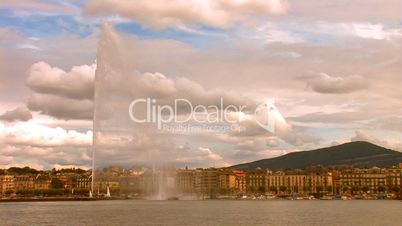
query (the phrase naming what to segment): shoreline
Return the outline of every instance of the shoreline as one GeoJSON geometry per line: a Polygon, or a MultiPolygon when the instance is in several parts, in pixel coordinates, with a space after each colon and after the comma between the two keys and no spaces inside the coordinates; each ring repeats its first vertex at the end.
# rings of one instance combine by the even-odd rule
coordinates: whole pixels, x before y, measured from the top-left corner
{"type": "MultiPolygon", "coordinates": [[[[16,198],[0,199],[0,203],[4,203],[27,202],[41,202],[64,201],[102,201],[125,200],[139,200],[160,201],[188,201],[188,199],[165,200],[161,200],[143,199],[113,197],[109,198],[100,198],[78,197],[41,197],[39,198],[16,198]]],[[[280,198],[276,199],[202,199],[204,200],[191,199],[191,201],[218,201],[216,200],[227,201],[227,200],[234,201],[276,201],[280,200],[285,201],[402,201],[401,199],[349,199],[345,200],[339,199],[311,199],[313,200],[305,199],[285,199],[280,198]]]]}
{"type": "Polygon", "coordinates": [[[32,198],[28,198],[24,197],[26,198],[12,198],[0,199],[0,203],[5,202],[42,202],[61,201],[90,201],[109,200],[126,200],[128,199],[120,198],[100,198],[80,197],[44,197],[32,198]]]}

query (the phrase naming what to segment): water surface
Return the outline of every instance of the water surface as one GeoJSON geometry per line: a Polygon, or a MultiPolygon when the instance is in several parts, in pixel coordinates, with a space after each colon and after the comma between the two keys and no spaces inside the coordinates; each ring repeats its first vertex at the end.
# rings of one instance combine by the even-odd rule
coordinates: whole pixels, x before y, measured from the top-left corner
{"type": "Polygon", "coordinates": [[[40,202],[12,203],[0,203],[0,225],[281,225],[366,225],[402,225],[402,201],[378,200],[325,201],[321,200],[311,201],[272,200],[266,201],[254,201],[248,200],[240,201],[222,200],[200,201],[150,201],[127,200],[123,201],[104,201],[40,202]]]}

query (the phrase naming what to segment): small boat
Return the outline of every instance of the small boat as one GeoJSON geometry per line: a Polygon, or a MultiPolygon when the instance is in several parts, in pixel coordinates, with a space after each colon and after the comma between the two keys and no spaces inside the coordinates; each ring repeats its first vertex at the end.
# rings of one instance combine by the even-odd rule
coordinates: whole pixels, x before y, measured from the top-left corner
{"type": "Polygon", "coordinates": [[[107,187],[107,191],[106,196],[108,198],[112,197],[111,196],[110,192],[109,187],[107,187]]]}

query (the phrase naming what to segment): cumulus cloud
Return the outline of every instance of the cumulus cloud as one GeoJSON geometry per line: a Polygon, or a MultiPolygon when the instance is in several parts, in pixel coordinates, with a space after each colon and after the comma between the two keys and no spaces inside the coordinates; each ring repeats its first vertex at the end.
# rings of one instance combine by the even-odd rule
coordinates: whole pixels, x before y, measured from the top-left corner
{"type": "Polygon", "coordinates": [[[12,110],[7,111],[0,115],[0,120],[9,121],[9,122],[18,121],[28,121],[32,119],[32,115],[28,108],[24,106],[22,107],[18,107],[12,110]]]}
{"type": "MultiPolygon", "coordinates": [[[[395,40],[400,30],[391,28],[385,24],[354,23],[350,22],[329,24],[328,28],[332,33],[327,32],[327,36],[305,35],[304,30],[287,29],[281,25],[277,27],[266,27],[258,37],[265,40],[264,45],[252,46],[256,43],[246,39],[246,45],[238,45],[239,49],[226,51],[225,47],[218,42],[219,48],[204,49],[200,51],[186,44],[170,40],[147,40],[128,38],[134,41],[124,46],[130,54],[122,57],[132,63],[139,72],[129,71],[137,76],[138,85],[134,91],[130,85],[132,81],[123,80],[127,85],[127,92],[139,92],[156,98],[163,103],[168,103],[175,97],[188,97],[197,104],[213,103],[222,96],[231,103],[244,103],[244,98],[240,94],[249,95],[254,98],[281,97],[283,113],[305,122],[306,127],[311,127],[316,122],[323,122],[320,126],[330,127],[329,122],[337,123],[337,126],[363,126],[366,120],[374,119],[379,115],[398,115],[401,104],[386,92],[392,92],[401,100],[398,90],[401,69],[400,58],[400,40],[395,40]],[[300,73],[310,73],[310,69],[316,71],[325,71],[329,74],[313,76],[305,81],[314,92],[305,92],[304,87],[300,82],[294,79],[294,75],[300,73]],[[338,107],[346,101],[360,104],[368,107],[342,109],[338,107]],[[340,33],[345,40],[335,44],[326,42],[333,40],[333,33],[340,33]],[[335,95],[318,95],[322,93],[348,93],[347,100],[335,95]],[[360,76],[344,76],[338,77],[330,75],[352,75],[364,73],[364,79],[360,76]],[[325,108],[337,106],[337,111],[326,112],[325,108]],[[308,43],[309,37],[324,44],[308,43]],[[367,88],[368,92],[353,92],[367,88]],[[232,89],[237,92],[227,92],[232,89]]],[[[72,57],[64,58],[77,50],[69,46],[70,38],[57,40],[57,48],[64,50],[64,54],[52,53],[52,59],[38,66],[38,73],[27,84],[34,93],[29,100],[29,107],[44,114],[64,119],[92,119],[92,86],[85,82],[89,77],[84,68],[89,67],[94,70],[93,65],[64,70],[51,66],[56,65],[62,69],[83,63],[70,63],[72,57]],[[41,74],[46,75],[47,81],[41,81],[41,74]]],[[[260,153],[267,148],[275,149],[286,143],[298,146],[318,142],[319,138],[306,135],[303,131],[285,130],[283,134],[278,134],[279,146],[277,140],[264,139],[272,135],[257,125],[248,125],[247,130],[248,134],[226,135],[227,141],[215,141],[210,144],[202,138],[191,136],[183,137],[178,141],[168,138],[172,142],[164,142],[154,145],[156,138],[160,135],[150,136],[141,136],[137,134],[126,137],[118,135],[110,144],[110,153],[117,153],[112,147],[123,148],[129,146],[155,152],[159,149],[173,158],[179,154],[172,152],[176,143],[197,142],[191,150],[202,155],[206,151],[199,151],[198,147],[208,147],[223,158],[230,158],[229,151],[240,149],[246,153],[260,153]]],[[[8,53],[0,51],[1,70],[7,67],[27,69],[25,67],[15,66],[8,53]]],[[[181,22],[170,22],[160,25],[139,21],[146,26],[161,27],[182,27],[181,22]]],[[[1,88],[9,86],[4,81],[22,73],[3,72],[1,88]]],[[[327,18],[333,16],[334,11],[314,9],[308,16],[318,13],[329,14],[327,18]]],[[[396,119],[389,119],[385,127],[398,131],[396,119]]],[[[122,154],[117,161],[132,161],[127,156],[134,155],[127,149],[127,155],[122,154]]],[[[208,24],[192,20],[184,26],[195,24],[218,27],[222,25],[208,24]]],[[[330,140],[337,128],[331,128],[330,135],[325,131],[319,134],[330,140]]],[[[92,40],[79,47],[85,48],[92,45],[96,42],[92,40]]],[[[104,111],[115,109],[113,105],[105,105],[104,111]]],[[[239,155],[233,157],[230,161],[243,161],[239,155]]],[[[349,3],[354,6],[359,5],[365,8],[366,4],[349,3]]],[[[242,19],[230,20],[229,26],[242,19]]],[[[370,11],[375,14],[379,11],[385,12],[381,6],[378,11],[370,11]]],[[[47,47],[46,38],[40,47],[47,47]]],[[[213,136],[222,138],[224,134],[213,134],[213,136]]],[[[367,18],[360,15],[352,14],[357,18],[367,18]]],[[[48,153],[35,148],[35,152],[48,153]]],[[[80,61],[80,57],[73,57],[75,61],[80,61]]],[[[11,161],[14,157],[6,157],[7,161],[11,161]]],[[[263,155],[254,155],[253,160],[263,155]]],[[[187,160],[191,161],[190,153],[187,160]]]]}
{"type": "Polygon", "coordinates": [[[59,95],[60,96],[75,99],[93,99],[93,94],[94,78],[96,66],[95,64],[91,65],[86,65],[76,66],[72,67],[71,71],[66,72],[56,67],[51,67],[48,63],[44,62],[39,62],[32,65],[29,71],[29,76],[26,81],[27,85],[34,91],[39,93],[59,95]]]}
{"type": "MultiPolygon", "coordinates": [[[[27,104],[30,110],[35,111],[61,119],[92,119],[93,110],[94,80],[96,65],[84,65],[72,67],[71,72],[66,72],[56,67],[52,67],[47,63],[43,62],[39,62],[32,65],[29,71],[29,75],[26,81],[27,86],[34,91],[29,98],[27,104]]],[[[116,92],[118,90],[124,94],[126,98],[139,95],[158,99],[159,102],[165,104],[173,104],[175,98],[185,98],[195,104],[203,104],[207,105],[218,104],[220,98],[223,98],[225,106],[232,104],[239,105],[246,105],[251,108],[256,104],[253,101],[230,90],[214,89],[206,89],[198,83],[184,77],[170,78],[159,72],[152,73],[146,72],[142,74],[133,70],[133,74],[120,81],[117,75],[113,78],[108,78],[111,83],[108,88],[110,92],[116,92]]],[[[116,106],[116,101],[109,103],[116,106]]]]}
{"type": "Polygon", "coordinates": [[[220,155],[215,151],[210,148],[206,147],[200,147],[192,149],[188,146],[187,149],[183,150],[180,154],[175,160],[180,163],[187,164],[185,165],[190,164],[194,166],[215,166],[229,166],[230,164],[220,155]]]}
{"type": "MultiPolygon", "coordinates": [[[[271,117],[273,116],[274,126],[273,124],[274,130],[270,131],[263,127],[256,121],[262,122],[265,124],[264,120],[270,119],[268,117],[264,117],[263,121],[258,114],[255,114],[255,117],[251,117],[248,115],[245,116],[245,119],[240,121],[239,125],[243,127],[243,130],[238,132],[232,132],[231,135],[238,137],[250,137],[254,138],[259,137],[268,137],[265,144],[268,146],[274,147],[279,145],[278,140],[279,139],[285,142],[294,146],[300,146],[313,143],[313,144],[317,144],[321,141],[320,137],[308,135],[302,133],[295,130],[291,124],[286,121],[278,110],[276,108],[275,113],[271,117]]],[[[251,143],[253,145],[248,145],[250,150],[252,146],[256,146],[253,140],[251,143]]],[[[250,144],[249,140],[246,144],[250,144]]],[[[266,112],[262,114],[263,116],[266,112]]]]}
{"type": "Polygon", "coordinates": [[[385,141],[380,139],[366,131],[362,130],[356,130],[355,132],[355,136],[351,138],[351,141],[365,141],[373,143],[379,145],[384,146],[388,146],[388,143],[385,141]]]}
{"type": "Polygon", "coordinates": [[[60,119],[68,120],[73,119],[82,119],[87,120],[92,119],[93,111],[94,80],[95,76],[96,64],[89,65],[73,66],[70,71],[67,72],[59,68],[50,66],[48,63],[41,61],[32,65],[28,71],[28,77],[25,82],[28,87],[33,91],[29,97],[27,103],[28,108],[33,111],[38,111],[42,114],[51,116],[60,119]]]}
{"type": "Polygon", "coordinates": [[[28,165],[32,167],[43,168],[51,168],[57,165],[67,166],[72,165],[83,167],[89,166],[91,162],[91,151],[90,146],[92,143],[92,131],[88,131],[84,133],[73,130],[68,130],[58,127],[48,127],[37,123],[33,121],[21,122],[7,126],[0,123],[0,164],[4,166],[24,166],[28,165]]]}
{"type": "Polygon", "coordinates": [[[202,25],[220,28],[228,28],[234,26],[235,23],[246,19],[265,18],[274,15],[286,13],[288,6],[286,0],[256,0],[234,1],[223,0],[213,1],[201,1],[197,0],[185,1],[180,0],[170,1],[168,5],[165,0],[153,0],[155,1],[140,0],[122,1],[110,0],[100,1],[92,0],[87,3],[86,10],[86,14],[91,15],[114,14],[129,18],[146,26],[159,29],[169,27],[174,27],[179,28],[194,25],[202,25]]]}
{"type": "Polygon", "coordinates": [[[366,80],[361,76],[355,75],[345,77],[341,77],[331,76],[325,73],[320,73],[315,76],[309,76],[307,79],[307,85],[313,90],[320,93],[326,93],[337,94],[348,93],[367,88],[368,84],[366,80]]]}
{"type": "Polygon", "coordinates": [[[86,133],[81,133],[74,130],[65,130],[59,127],[54,128],[27,122],[29,123],[19,123],[19,124],[3,128],[0,132],[0,136],[3,143],[11,144],[16,145],[21,145],[39,147],[65,147],[67,146],[84,147],[91,145],[92,141],[92,134],[91,130],[86,133]]]}
{"type": "Polygon", "coordinates": [[[91,120],[93,117],[93,102],[90,100],[79,100],[62,97],[54,95],[42,94],[35,94],[37,93],[31,95],[28,101],[27,105],[30,110],[34,111],[38,111],[42,114],[52,116],[59,119],[63,119],[67,120],[72,119],[80,119],[91,120]]]}
{"type": "Polygon", "coordinates": [[[204,156],[207,158],[205,159],[216,160],[214,161],[218,160],[222,160],[224,158],[218,154],[212,151],[211,149],[203,147],[201,147],[197,150],[199,150],[200,156],[204,156]]]}

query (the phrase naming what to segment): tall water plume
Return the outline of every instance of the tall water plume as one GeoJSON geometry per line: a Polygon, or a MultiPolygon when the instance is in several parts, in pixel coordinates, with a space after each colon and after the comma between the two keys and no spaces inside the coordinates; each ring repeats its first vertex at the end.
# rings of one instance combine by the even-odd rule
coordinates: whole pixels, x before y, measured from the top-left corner
{"type": "MultiPolygon", "coordinates": [[[[156,137],[156,129],[154,124],[146,123],[135,123],[129,118],[128,108],[131,102],[138,98],[155,98],[154,96],[144,93],[142,88],[143,82],[141,73],[138,71],[136,62],[141,56],[136,53],[135,46],[123,37],[119,36],[109,24],[103,22],[102,27],[102,37],[98,46],[95,85],[94,117],[93,124],[94,133],[93,138],[93,169],[99,170],[105,167],[114,166],[122,167],[143,166],[149,166],[148,174],[151,174],[151,178],[158,178],[158,180],[152,180],[151,185],[159,189],[150,188],[144,193],[157,193],[165,195],[151,194],[151,196],[160,199],[165,199],[169,194],[166,192],[170,191],[165,182],[168,177],[173,177],[173,174],[160,173],[169,163],[170,159],[163,151],[170,147],[174,147],[172,141],[166,136],[160,134],[156,137]]],[[[111,183],[111,175],[105,174],[98,174],[93,173],[94,182],[93,187],[93,191],[102,190],[111,183]]],[[[144,115],[146,110],[145,106],[138,108],[136,114],[140,115],[144,115]]]]}

